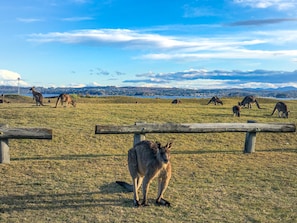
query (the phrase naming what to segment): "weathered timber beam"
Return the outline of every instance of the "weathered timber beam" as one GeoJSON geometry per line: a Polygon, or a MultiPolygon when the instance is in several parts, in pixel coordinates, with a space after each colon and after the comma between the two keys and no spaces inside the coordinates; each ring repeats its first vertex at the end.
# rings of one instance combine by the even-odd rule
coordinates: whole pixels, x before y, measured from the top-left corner
{"type": "Polygon", "coordinates": [[[183,123],[179,124],[173,123],[164,123],[160,124],[156,123],[138,123],[134,125],[119,126],[101,125],[95,125],[95,134],[124,134],[139,133],[137,134],[146,133],[203,133],[226,132],[296,132],[296,125],[293,123],[183,123]]]}
{"type": "Polygon", "coordinates": [[[3,139],[52,139],[52,131],[51,129],[43,128],[12,128],[1,126],[0,127],[0,140],[3,139]]]}

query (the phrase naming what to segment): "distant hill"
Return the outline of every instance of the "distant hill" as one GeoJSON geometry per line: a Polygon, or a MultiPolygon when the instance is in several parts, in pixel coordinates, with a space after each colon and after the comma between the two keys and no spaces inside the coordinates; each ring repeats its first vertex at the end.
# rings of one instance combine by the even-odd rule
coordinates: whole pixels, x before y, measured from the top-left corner
{"type": "MultiPolygon", "coordinates": [[[[59,93],[78,94],[84,96],[112,96],[119,95],[126,96],[149,97],[167,96],[172,97],[201,97],[205,98],[210,97],[216,95],[219,97],[240,97],[248,95],[255,95],[259,97],[289,98],[297,98],[297,88],[291,87],[286,87],[275,89],[253,89],[249,88],[241,89],[237,88],[231,89],[198,89],[198,90],[178,88],[164,88],[142,87],[125,87],[105,86],[100,87],[94,87],[72,88],[52,88],[36,87],[37,90],[44,94],[61,94],[59,93]]],[[[20,89],[20,95],[27,95],[31,93],[28,87],[22,87],[19,89],[17,87],[7,86],[0,86],[0,94],[17,94],[20,89]]]]}

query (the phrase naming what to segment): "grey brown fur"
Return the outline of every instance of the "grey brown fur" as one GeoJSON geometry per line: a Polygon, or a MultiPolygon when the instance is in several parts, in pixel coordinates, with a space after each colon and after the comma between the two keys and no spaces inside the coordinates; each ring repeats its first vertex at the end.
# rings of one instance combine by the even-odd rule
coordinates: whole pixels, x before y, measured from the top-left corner
{"type": "Polygon", "coordinates": [[[240,115],[241,107],[239,106],[233,106],[233,108],[232,106],[233,116],[240,117],[240,115]]]}
{"type": "Polygon", "coordinates": [[[62,106],[63,106],[64,103],[66,103],[66,106],[70,104],[74,107],[76,107],[76,103],[71,97],[69,94],[65,94],[63,93],[59,95],[56,102],[55,108],[57,108],[57,106],[59,101],[59,99],[62,106]]]}
{"type": "Polygon", "coordinates": [[[207,104],[207,105],[211,103],[214,103],[214,105],[220,104],[223,105],[223,104],[222,100],[217,97],[218,96],[213,96],[209,101],[207,104]]]}
{"type": "Polygon", "coordinates": [[[172,143],[168,143],[164,146],[157,142],[153,142],[145,140],[140,142],[128,151],[128,165],[130,174],[132,178],[133,186],[121,181],[117,181],[118,184],[124,187],[130,191],[133,187],[134,197],[134,206],[141,206],[139,205],[148,206],[148,194],[149,186],[152,181],[155,177],[158,177],[158,193],[156,201],[157,204],[160,205],[170,206],[170,203],[164,199],[163,200],[163,195],[169,183],[171,175],[170,150],[172,143]],[[142,184],[143,196],[143,200],[141,204],[139,202],[139,198],[138,191],[142,184]]]}
{"type": "Polygon", "coordinates": [[[40,106],[40,105],[44,106],[43,101],[43,95],[39,92],[35,90],[35,87],[31,87],[33,88],[28,89],[32,91],[33,97],[33,98],[36,102],[36,106],[40,106]]]}
{"type": "Polygon", "coordinates": [[[261,109],[259,104],[255,96],[249,95],[251,96],[247,96],[240,102],[238,102],[238,105],[241,106],[245,107],[247,104],[249,109],[253,108],[252,107],[251,105],[252,103],[256,103],[256,104],[259,109],[261,109]]]}
{"type": "Polygon", "coordinates": [[[289,112],[287,106],[284,102],[277,102],[271,115],[273,115],[276,110],[278,110],[278,117],[288,118],[289,116],[289,112]]]}

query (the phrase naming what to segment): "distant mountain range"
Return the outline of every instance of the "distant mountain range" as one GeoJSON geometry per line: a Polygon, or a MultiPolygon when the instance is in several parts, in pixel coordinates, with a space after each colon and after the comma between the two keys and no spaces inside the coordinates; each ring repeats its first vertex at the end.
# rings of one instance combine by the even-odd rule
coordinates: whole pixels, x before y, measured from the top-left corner
{"type": "MultiPolygon", "coordinates": [[[[249,95],[254,95],[260,97],[287,98],[297,98],[297,88],[291,87],[286,87],[274,89],[263,89],[259,88],[255,89],[249,88],[241,89],[237,88],[231,89],[198,89],[198,90],[178,88],[165,88],[143,87],[125,87],[105,86],[100,87],[92,87],[72,88],[68,87],[64,88],[53,88],[35,87],[38,91],[44,94],[48,94],[57,95],[61,93],[76,94],[84,96],[117,96],[115,95],[124,96],[149,97],[157,97],[161,96],[174,97],[195,97],[199,98],[200,97],[204,98],[209,97],[216,95],[219,97],[239,97],[249,95]]],[[[17,94],[26,95],[30,94],[29,87],[20,87],[20,88],[12,86],[0,86],[0,94],[17,94]]]]}

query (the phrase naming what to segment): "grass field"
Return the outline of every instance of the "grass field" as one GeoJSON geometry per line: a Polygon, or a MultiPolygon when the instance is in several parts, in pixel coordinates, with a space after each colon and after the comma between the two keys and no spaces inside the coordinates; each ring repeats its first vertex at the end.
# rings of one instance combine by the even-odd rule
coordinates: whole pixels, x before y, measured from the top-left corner
{"type": "Polygon", "coordinates": [[[147,134],[146,139],[157,140],[163,143],[174,139],[171,158],[173,175],[164,197],[171,202],[172,207],[159,207],[154,204],[157,192],[155,180],[151,185],[149,193],[149,207],[133,208],[132,193],[126,193],[122,188],[115,184],[116,180],[130,181],[127,165],[127,152],[133,143],[133,135],[95,135],[95,124],[130,125],[137,121],[164,123],[165,122],[188,123],[246,122],[251,119],[260,122],[291,122],[297,124],[297,101],[285,101],[291,111],[289,119],[282,119],[270,115],[277,100],[259,98],[259,102],[263,109],[243,109],[241,118],[233,117],[231,109],[242,98],[222,98],[224,106],[205,105],[209,99],[183,99],[181,104],[171,104],[171,100],[159,99],[144,99],[125,97],[108,97],[104,98],[77,98],[77,108],[54,108],[54,100],[42,107],[36,107],[31,98],[11,98],[9,104],[0,104],[0,123],[15,127],[44,127],[53,129],[53,140],[9,140],[11,164],[0,164],[1,181],[0,200],[0,222],[154,222],[297,222],[297,140],[296,133],[257,133],[256,153],[248,154],[243,153],[245,133],[188,134],[147,134]]]}

